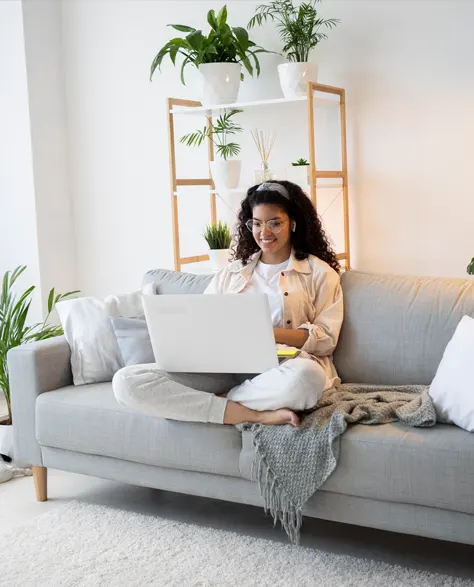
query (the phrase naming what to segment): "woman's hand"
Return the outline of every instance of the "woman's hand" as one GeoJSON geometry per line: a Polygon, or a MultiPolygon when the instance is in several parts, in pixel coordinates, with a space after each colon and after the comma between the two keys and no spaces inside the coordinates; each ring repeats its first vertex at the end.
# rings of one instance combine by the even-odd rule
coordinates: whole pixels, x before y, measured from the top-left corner
{"type": "Polygon", "coordinates": [[[294,329],[274,328],[274,332],[275,340],[277,344],[283,344],[294,347],[298,348],[302,348],[306,342],[309,336],[308,330],[302,329],[294,329]]]}

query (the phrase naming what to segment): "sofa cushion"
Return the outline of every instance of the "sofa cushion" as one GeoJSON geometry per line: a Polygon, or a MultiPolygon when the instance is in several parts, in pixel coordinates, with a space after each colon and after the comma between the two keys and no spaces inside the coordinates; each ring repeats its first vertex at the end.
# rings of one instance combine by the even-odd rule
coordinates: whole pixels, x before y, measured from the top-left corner
{"type": "Polygon", "coordinates": [[[433,379],[445,348],[463,315],[474,316],[474,281],[467,279],[425,278],[369,274],[350,270],[341,277],[344,296],[344,321],[334,359],[339,376],[346,382],[402,385],[407,384],[420,384],[429,385],[433,379]]]}
{"type": "Polygon", "coordinates": [[[234,427],[209,424],[182,422],[156,418],[119,405],[114,396],[111,383],[104,383],[77,387],[71,386],[39,395],[36,402],[36,433],[38,442],[42,445],[90,454],[101,455],[151,465],[235,476],[239,476],[239,457],[241,449],[241,434],[234,427]]]}
{"type": "Polygon", "coordinates": [[[155,285],[157,294],[165,295],[202,294],[209,284],[214,275],[206,274],[198,274],[182,273],[169,270],[158,269],[149,271],[144,277],[142,287],[150,283],[155,285]]]}
{"type": "MultiPolygon", "coordinates": [[[[474,435],[454,426],[439,424],[431,428],[410,428],[397,423],[376,426],[358,425],[351,426],[341,439],[340,454],[337,468],[320,490],[390,502],[424,505],[444,509],[474,514],[474,435]]],[[[244,431],[243,436],[243,447],[240,462],[242,476],[250,479],[254,454],[250,432],[244,431]]]]}

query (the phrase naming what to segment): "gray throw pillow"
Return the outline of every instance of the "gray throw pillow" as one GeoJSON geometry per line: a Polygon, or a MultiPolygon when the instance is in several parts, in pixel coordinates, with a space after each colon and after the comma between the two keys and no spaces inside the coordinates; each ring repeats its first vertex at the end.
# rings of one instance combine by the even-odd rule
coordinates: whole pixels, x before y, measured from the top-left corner
{"type": "Polygon", "coordinates": [[[154,355],[146,322],[144,317],[136,318],[129,318],[117,317],[111,319],[112,325],[123,360],[124,366],[149,363],[155,363],[154,355]]]}

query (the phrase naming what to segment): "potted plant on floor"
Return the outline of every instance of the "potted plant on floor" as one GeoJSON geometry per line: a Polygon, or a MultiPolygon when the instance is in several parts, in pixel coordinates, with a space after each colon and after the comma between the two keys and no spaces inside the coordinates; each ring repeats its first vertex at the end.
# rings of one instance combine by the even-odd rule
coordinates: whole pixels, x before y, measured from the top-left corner
{"type": "Polygon", "coordinates": [[[226,223],[220,222],[216,224],[207,225],[203,235],[209,247],[209,251],[208,252],[212,269],[217,271],[226,267],[230,259],[230,247],[232,239],[230,228],[226,223]]]}
{"type": "Polygon", "coordinates": [[[186,25],[167,25],[181,32],[188,33],[184,38],[180,37],[172,39],[162,47],[155,57],[151,65],[150,76],[150,81],[157,68],[160,69],[163,60],[168,54],[174,66],[178,55],[183,57],[181,68],[181,80],[184,85],[184,70],[189,65],[196,67],[201,74],[203,82],[201,102],[205,106],[236,102],[242,77],[241,64],[252,77],[255,72],[259,76],[260,66],[257,54],[267,52],[250,40],[247,30],[241,27],[230,27],[227,23],[227,9],[225,5],[216,16],[215,10],[210,10],[207,15],[207,21],[211,28],[207,36],[203,35],[202,31],[186,25]]]}
{"type": "Polygon", "coordinates": [[[6,272],[3,277],[0,295],[0,393],[5,397],[7,409],[7,417],[0,421],[0,454],[13,458],[13,436],[11,402],[7,360],[7,354],[9,350],[17,346],[30,342],[42,340],[64,334],[62,327],[48,324],[49,319],[56,303],[79,292],[75,291],[57,295],[54,288],[49,292],[47,308],[48,312],[44,321],[31,325],[27,325],[28,315],[32,301],[32,296],[35,286],[31,286],[20,294],[15,293],[15,284],[20,276],[25,272],[27,266],[19,266],[15,270],[6,272]]]}
{"type": "Polygon", "coordinates": [[[243,131],[242,127],[234,121],[234,116],[242,112],[241,110],[233,109],[222,113],[216,121],[207,126],[202,129],[181,137],[180,142],[191,147],[200,146],[207,137],[214,143],[217,153],[221,158],[211,162],[210,167],[211,172],[216,188],[218,192],[236,188],[239,182],[241,169],[241,160],[232,158],[239,154],[241,149],[239,144],[232,140],[235,134],[243,131]]]}
{"type": "Polygon", "coordinates": [[[316,4],[322,0],[309,0],[297,6],[293,0],[274,0],[274,1],[258,6],[254,15],[248,25],[249,29],[257,25],[260,26],[268,20],[276,22],[280,37],[284,45],[282,51],[288,62],[278,66],[280,83],[284,96],[289,99],[306,95],[307,82],[317,82],[317,65],[308,61],[311,52],[320,41],[328,37],[321,29],[332,29],[339,23],[339,19],[322,19],[316,9],[316,4]]]}

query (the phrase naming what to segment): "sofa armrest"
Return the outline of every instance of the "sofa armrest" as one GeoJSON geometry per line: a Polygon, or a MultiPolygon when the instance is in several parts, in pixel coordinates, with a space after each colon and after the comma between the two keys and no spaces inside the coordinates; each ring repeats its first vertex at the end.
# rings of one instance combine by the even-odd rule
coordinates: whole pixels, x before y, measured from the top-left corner
{"type": "Polygon", "coordinates": [[[70,363],[70,349],[65,337],[62,336],[20,346],[10,350],[7,358],[8,362],[11,396],[14,445],[14,458],[22,463],[33,465],[42,465],[42,456],[40,446],[36,439],[35,409],[36,399],[41,393],[58,389],[72,384],[72,375],[70,363]]]}

